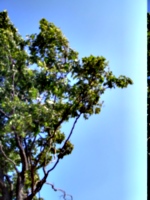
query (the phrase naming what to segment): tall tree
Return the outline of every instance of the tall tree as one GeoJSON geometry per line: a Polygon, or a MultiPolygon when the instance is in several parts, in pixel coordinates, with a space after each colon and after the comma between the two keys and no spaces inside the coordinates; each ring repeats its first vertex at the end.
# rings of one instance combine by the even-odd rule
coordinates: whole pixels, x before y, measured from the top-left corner
{"type": "MultiPolygon", "coordinates": [[[[130,78],[123,76],[115,77],[108,67],[108,63],[104,57],[100,56],[96,57],[92,55],[85,57],[80,61],[77,52],[70,48],[68,41],[64,36],[59,28],[45,19],[40,19],[39,33],[28,35],[28,38],[24,39],[19,35],[17,30],[11,22],[6,11],[0,13],[0,107],[0,199],[7,200],[26,200],[37,199],[36,195],[41,189],[46,182],[47,178],[51,171],[55,169],[60,160],[71,153],[73,149],[73,144],[69,141],[76,124],[82,115],[86,120],[93,114],[100,114],[102,103],[99,97],[108,89],[117,87],[124,88],[133,82],[130,78]],[[62,124],[72,118],[75,120],[68,136],[64,134],[61,129],[62,124]],[[40,180],[39,173],[39,169],[43,169],[43,176],[40,180]]],[[[65,199],[66,195],[64,191],[57,189],[50,183],[53,189],[62,191],[65,199]]]]}

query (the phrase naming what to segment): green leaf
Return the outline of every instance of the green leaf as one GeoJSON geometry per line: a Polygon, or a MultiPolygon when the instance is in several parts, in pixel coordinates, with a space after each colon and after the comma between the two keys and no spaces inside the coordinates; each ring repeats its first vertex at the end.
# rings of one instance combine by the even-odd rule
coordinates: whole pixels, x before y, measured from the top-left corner
{"type": "Polygon", "coordinates": [[[101,110],[99,107],[96,107],[95,110],[95,114],[99,114],[101,110]]]}

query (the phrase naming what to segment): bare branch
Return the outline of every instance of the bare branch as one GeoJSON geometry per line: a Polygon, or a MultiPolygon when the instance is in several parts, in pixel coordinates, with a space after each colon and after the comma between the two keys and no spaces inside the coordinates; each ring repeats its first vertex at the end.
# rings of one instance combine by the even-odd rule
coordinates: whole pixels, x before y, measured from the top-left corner
{"type": "Polygon", "coordinates": [[[71,130],[70,133],[67,138],[62,148],[64,148],[64,147],[67,142],[67,140],[68,142],[72,134],[76,124],[81,115],[82,114],[78,115],[74,122],[71,130]]]}
{"type": "Polygon", "coordinates": [[[57,165],[59,163],[59,159],[58,157],[56,162],[51,169],[47,171],[47,174],[49,174],[49,172],[53,170],[57,165]]]}
{"type": "Polygon", "coordinates": [[[44,167],[43,165],[43,169],[42,167],[44,175],[46,175],[45,165],[44,167]]]}
{"type": "Polygon", "coordinates": [[[45,183],[49,185],[50,185],[54,191],[59,191],[63,193],[63,199],[66,200],[66,196],[70,196],[71,200],[73,200],[73,197],[69,194],[65,194],[67,193],[63,190],[59,188],[55,188],[54,186],[55,185],[47,182],[45,183]]]}

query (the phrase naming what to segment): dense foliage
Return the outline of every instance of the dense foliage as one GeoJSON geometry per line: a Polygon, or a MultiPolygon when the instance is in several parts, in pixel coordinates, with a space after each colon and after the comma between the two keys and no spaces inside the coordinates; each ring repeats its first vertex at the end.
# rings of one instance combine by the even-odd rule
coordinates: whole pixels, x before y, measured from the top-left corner
{"type": "Polygon", "coordinates": [[[100,113],[102,104],[100,100],[101,95],[109,88],[113,88],[117,87],[124,88],[128,86],[128,84],[132,84],[132,80],[124,76],[115,77],[108,67],[108,63],[104,57],[100,56],[94,56],[84,57],[80,62],[77,52],[70,48],[69,44],[59,28],[45,19],[41,19],[39,27],[40,30],[38,34],[28,35],[25,40],[20,36],[17,30],[11,22],[6,11],[0,13],[0,107],[0,199],[7,200],[26,200],[37,199],[36,195],[41,189],[49,174],[57,165],[60,160],[65,156],[71,154],[74,145],[69,141],[75,125],[82,115],[86,120],[93,114],[100,113]],[[75,120],[68,136],[61,131],[62,124],[72,118],[75,120]],[[39,178],[39,169],[43,169],[43,178],[39,178]]]}

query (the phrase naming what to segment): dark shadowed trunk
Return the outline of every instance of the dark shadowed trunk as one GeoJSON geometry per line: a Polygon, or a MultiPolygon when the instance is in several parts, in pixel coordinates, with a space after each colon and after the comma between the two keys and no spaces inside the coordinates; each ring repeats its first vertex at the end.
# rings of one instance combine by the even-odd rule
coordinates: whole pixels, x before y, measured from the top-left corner
{"type": "Polygon", "coordinates": [[[11,196],[11,192],[6,184],[5,180],[5,176],[3,171],[0,167],[0,193],[1,197],[0,195],[0,200],[11,200],[12,199],[11,196]]]}

